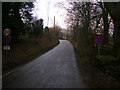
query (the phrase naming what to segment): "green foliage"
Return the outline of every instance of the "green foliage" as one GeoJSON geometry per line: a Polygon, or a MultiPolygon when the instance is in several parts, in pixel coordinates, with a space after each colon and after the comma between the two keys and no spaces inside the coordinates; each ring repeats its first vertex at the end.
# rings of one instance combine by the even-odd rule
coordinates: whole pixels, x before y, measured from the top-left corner
{"type": "Polygon", "coordinates": [[[100,60],[107,61],[116,61],[118,59],[110,55],[96,55],[95,57],[100,60]]]}
{"type": "Polygon", "coordinates": [[[102,71],[105,73],[106,73],[111,76],[117,79],[118,80],[120,80],[120,78],[118,76],[120,75],[119,71],[120,73],[120,61],[116,58],[110,55],[97,55],[96,57],[95,55],[97,67],[102,71]]]}
{"type": "Polygon", "coordinates": [[[113,49],[113,45],[101,45],[100,48],[102,54],[105,55],[113,55],[113,51],[112,53],[113,49]]]}

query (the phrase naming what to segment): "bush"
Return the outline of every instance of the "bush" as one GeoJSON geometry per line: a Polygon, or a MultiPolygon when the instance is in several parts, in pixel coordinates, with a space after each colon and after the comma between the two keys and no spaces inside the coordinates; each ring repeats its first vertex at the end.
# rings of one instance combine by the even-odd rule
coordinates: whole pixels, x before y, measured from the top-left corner
{"type": "Polygon", "coordinates": [[[99,60],[108,61],[116,61],[118,59],[110,55],[96,55],[98,56],[94,56],[99,60]]]}

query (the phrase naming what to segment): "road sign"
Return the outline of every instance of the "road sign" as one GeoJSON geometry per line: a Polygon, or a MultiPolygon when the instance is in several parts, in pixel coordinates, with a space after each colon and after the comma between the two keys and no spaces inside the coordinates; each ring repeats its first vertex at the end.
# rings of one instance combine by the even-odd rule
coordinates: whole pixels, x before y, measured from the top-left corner
{"type": "Polygon", "coordinates": [[[10,45],[5,45],[4,48],[4,50],[10,50],[10,45]]]}
{"type": "Polygon", "coordinates": [[[11,42],[11,37],[5,37],[4,36],[3,41],[5,45],[9,45],[11,42]]]}
{"type": "Polygon", "coordinates": [[[7,36],[11,34],[11,30],[9,28],[5,28],[7,29],[4,29],[4,35],[7,36]]]}
{"type": "Polygon", "coordinates": [[[95,39],[95,43],[98,44],[102,44],[103,43],[103,39],[102,36],[96,36],[95,39]]]}
{"type": "Polygon", "coordinates": [[[95,30],[96,35],[102,35],[103,33],[102,28],[101,27],[97,27],[95,30]]]}

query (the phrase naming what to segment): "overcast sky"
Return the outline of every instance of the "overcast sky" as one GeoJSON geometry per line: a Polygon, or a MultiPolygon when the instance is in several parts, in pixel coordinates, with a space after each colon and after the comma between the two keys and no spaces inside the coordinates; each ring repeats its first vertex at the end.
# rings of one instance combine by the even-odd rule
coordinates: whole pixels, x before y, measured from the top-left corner
{"type": "Polygon", "coordinates": [[[54,24],[54,17],[55,15],[56,24],[62,27],[62,28],[66,28],[66,23],[63,21],[65,21],[66,13],[67,13],[65,9],[57,6],[59,5],[58,2],[63,2],[64,1],[64,3],[66,3],[65,0],[41,0],[36,0],[36,2],[34,2],[35,8],[34,6],[33,16],[37,16],[38,19],[42,18],[44,21],[44,27],[48,25],[50,27],[52,27],[54,24]],[[49,21],[48,19],[49,16],[49,21]]]}

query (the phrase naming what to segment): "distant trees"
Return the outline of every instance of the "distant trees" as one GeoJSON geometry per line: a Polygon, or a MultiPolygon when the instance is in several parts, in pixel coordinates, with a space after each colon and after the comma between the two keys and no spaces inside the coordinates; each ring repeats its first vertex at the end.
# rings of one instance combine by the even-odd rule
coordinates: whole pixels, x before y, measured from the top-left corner
{"type": "Polygon", "coordinates": [[[51,34],[49,28],[47,26],[44,28],[44,32],[42,33],[44,33],[44,37],[48,38],[46,39],[51,39],[51,34]]]}
{"type": "Polygon", "coordinates": [[[38,19],[40,20],[37,20],[32,23],[33,27],[33,29],[36,39],[38,37],[42,37],[43,31],[43,19],[38,19]]]}
{"type": "Polygon", "coordinates": [[[68,9],[68,14],[69,18],[68,21],[70,25],[70,26],[73,30],[73,32],[75,36],[75,37],[73,35],[73,39],[74,38],[79,38],[79,35],[77,35],[81,32],[79,32],[80,28],[81,28],[85,29],[83,31],[86,37],[86,39],[89,39],[87,40],[92,42],[93,40],[93,31],[91,31],[97,27],[99,23],[101,18],[100,17],[102,13],[101,14],[101,10],[97,5],[93,5],[93,3],[89,2],[70,2],[71,7],[69,8],[68,9]]]}
{"type": "Polygon", "coordinates": [[[59,25],[55,25],[56,35],[58,38],[62,38],[62,33],[63,35],[62,30],[62,29],[59,25]]]}

